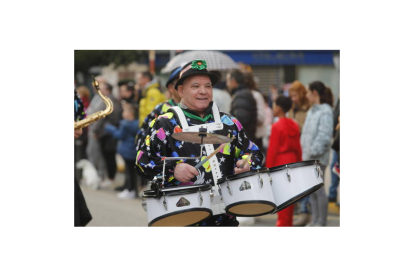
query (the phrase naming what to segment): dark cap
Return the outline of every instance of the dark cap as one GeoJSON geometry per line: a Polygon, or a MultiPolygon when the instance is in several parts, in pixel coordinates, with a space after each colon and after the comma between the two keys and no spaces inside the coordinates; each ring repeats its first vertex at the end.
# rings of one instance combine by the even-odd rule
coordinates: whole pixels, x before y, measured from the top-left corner
{"type": "Polygon", "coordinates": [[[178,86],[183,84],[184,80],[188,77],[194,75],[207,75],[209,76],[213,86],[218,82],[218,77],[214,74],[208,71],[207,68],[207,64],[205,60],[193,60],[182,67],[181,74],[180,72],[180,77],[175,86],[175,89],[178,90],[178,86]]]}
{"type": "Polygon", "coordinates": [[[179,74],[181,71],[182,67],[178,67],[173,70],[172,70],[168,80],[165,86],[168,88],[168,85],[172,83],[174,79],[179,78],[179,74]]]}

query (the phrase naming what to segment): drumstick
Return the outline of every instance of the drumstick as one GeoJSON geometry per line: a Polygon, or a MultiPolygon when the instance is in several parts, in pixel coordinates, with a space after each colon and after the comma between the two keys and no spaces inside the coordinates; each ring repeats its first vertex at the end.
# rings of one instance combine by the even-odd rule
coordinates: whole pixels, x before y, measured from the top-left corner
{"type": "Polygon", "coordinates": [[[252,154],[253,153],[250,153],[243,163],[242,163],[240,168],[242,169],[242,167],[243,169],[245,165],[250,161],[252,154]]]}
{"type": "Polygon", "coordinates": [[[222,150],[227,143],[224,143],[222,144],[214,151],[209,155],[208,154],[207,158],[202,161],[195,166],[196,170],[197,169],[201,166],[206,162],[213,156],[221,150],[222,150]]]}

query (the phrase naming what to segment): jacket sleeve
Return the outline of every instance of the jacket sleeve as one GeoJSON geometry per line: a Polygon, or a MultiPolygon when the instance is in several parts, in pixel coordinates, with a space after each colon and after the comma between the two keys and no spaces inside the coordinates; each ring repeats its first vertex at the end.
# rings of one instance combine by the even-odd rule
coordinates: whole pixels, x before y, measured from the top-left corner
{"type": "Polygon", "coordinates": [[[271,132],[269,139],[269,143],[266,158],[266,167],[269,168],[275,166],[275,162],[277,153],[278,145],[278,138],[279,136],[277,128],[275,124],[273,124],[271,132]]]}
{"type": "MultiPolygon", "coordinates": [[[[114,138],[121,141],[126,139],[127,133],[126,127],[124,123],[121,122],[120,126],[121,127],[112,129],[111,133],[114,138]]],[[[107,127],[104,128],[107,130],[107,127]]]]}
{"type": "Polygon", "coordinates": [[[319,122],[317,128],[317,133],[316,137],[312,140],[310,148],[310,156],[312,157],[316,156],[320,156],[326,152],[329,148],[331,143],[333,124],[333,119],[332,114],[327,113],[323,113],[319,118],[319,122]]]}
{"type": "Polygon", "coordinates": [[[135,139],[135,143],[138,150],[142,145],[145,139],[145,138],[149,132],[149,126],[152,121],[161,113],[160,108],[161,110],[162,103],[158,105],[145,117],[145,118],[138,131],[135,139]]]}
{"type": "MultiPolygon", "coordinates": [[[[166,130],[173,134],[173,129],[170,129],[167,125],[162,123],[162,121],[158,120],[150,127],[148,135],[144,139],[142,147],[137,152],[135,167],[138,174],[151,180],[155,176],[162,175],[163,171],[164,161],[162,156],[170,156],[167,144],[172,142],[172,137],[171,135],[162,140],[159,139],[157,134],[160,132],[166,130]]],[[[167,160],[165,168],[165,178],[166,182],[174,182],[174,169],[178,160],[167,160]]]]}
{"type": "MultiPolygon", "coordinates": [[[[260,150],[255,143],[250,140],[244,128],[242,126],[241,128],[238,132],[237,139],[235,157],[235,163],[239,160],[245,160],[251,152],[252,156],[250,160],[251,170],[253,170],[258,169],[262,167],[263,159],[263,154],[260,150]]],[[[233,116],[231,120],[235,120],[236,124],[240,124],[241,127],[241,124],[233,116]]]]}

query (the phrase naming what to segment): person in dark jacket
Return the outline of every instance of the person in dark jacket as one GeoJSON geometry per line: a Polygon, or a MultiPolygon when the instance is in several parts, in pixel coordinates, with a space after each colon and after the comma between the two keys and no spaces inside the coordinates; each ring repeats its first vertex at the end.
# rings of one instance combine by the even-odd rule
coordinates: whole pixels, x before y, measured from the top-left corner
{"type": "Polygon", "coordinates": [[[246,86],[244,76],[242,72],[238,69],[234,69],[227,73],[226,78],[226,84],[228,89],[232,95],[232,100],[230,114],[237,118],[243,126],[247,133],[249,138],[256,144],[256,136],[255,136],[257,124],[257,111],[256,102],[250,89],[246,86]]]}
{"type": "Polygon", "coordinates": [[[136,151],[135,146],[135,135],[138,130],[138,126],[137,113],[134,107],[130,104],[124,102],[122,115],[124,119],[120,121],[119,128],[109,124],[105,126],[105,131],[111,134],[111,136],[118,140],[117,152],[121,155],[124,160],[126,171],[126,175],[124,184],[124,188],[122,192],[118,193],[118,197],[122,199],[131,199],[136,198],[137,192],[137,176],[134,168],[135,164],[136,151]]]}
{"type": "MultiPolygon", "coordinates": [[[[81,189],[77,180],[75,176],[74,187],[74,226],[85,226],[93,219],[87,205],[81,189]]],[[[86,113],[81,99],[75,89],[74,98],[74,122],[79,121],[86,118],[86,113]]],[[[76,139],[80,137],[83,133],[82,129],[74,130],[74,138],[76,139]]]]}

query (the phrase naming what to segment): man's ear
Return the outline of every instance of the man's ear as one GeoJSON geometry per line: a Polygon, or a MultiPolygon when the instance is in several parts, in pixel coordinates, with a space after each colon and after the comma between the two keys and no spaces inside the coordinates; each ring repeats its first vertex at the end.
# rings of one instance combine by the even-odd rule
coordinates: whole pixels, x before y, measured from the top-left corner
{"type": "Polygon", "coordinates": [[[179,94],[180,97],[183,98],[183,85],[179,85],[177,90],[179,94]]]}

